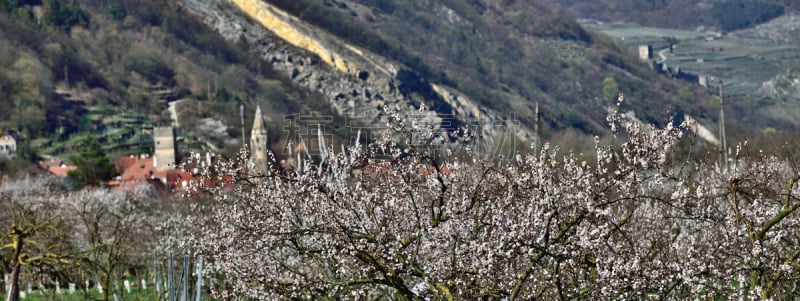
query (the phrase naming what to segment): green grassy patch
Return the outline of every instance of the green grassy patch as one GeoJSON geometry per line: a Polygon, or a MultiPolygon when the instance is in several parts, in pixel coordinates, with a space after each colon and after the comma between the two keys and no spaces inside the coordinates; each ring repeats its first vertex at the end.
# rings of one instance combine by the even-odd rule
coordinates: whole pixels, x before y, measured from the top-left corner
{"type": "MultiPolygon", "coordinates": [[[[66,301],[93,300],[102,300],[102,294],[94,289],[88,291],[82,290],[78,290],[71,295],[67,289],[62,288],[60,293],[56,293],[55,290],[49,290],[44,292],[38,291],[33,291],[24,298],[21,297],[20,300],[33,301],[59,300],[66,301]]],[[[143,301],[158,300],[157,290],[149,288],[145,290],[136,288],[133,288],[129,294],[125,291],[116,293],[119,300],[136,301],[143,301]]],[[[110,294],[110,299],[113,300],[113,293],[110,294]]]]}

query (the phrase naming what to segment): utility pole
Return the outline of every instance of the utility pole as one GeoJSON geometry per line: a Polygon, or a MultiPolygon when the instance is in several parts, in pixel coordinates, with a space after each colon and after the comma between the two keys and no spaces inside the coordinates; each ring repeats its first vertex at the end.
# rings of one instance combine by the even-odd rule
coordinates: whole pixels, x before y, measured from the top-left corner
{"type": "Polygon", "coordinates": [[[69,74],[69,70],[67,65],[65,65],[64,68],[64,80],[66,87],[67,90],[71,89],[70,88],[69,74]]]}
{"type": "Polygon", "coordinates": [[[240,108],[241,126],[241,131],[242,143],[242,147],[244,148],[246,144],[246,138],[245,140],[246,135],[245,132],[244,113],[244,103],[240,103],[239,110],[240,108]]]}
{"type": "Polygon", "coordinates": [[[723,83],[721,79],[718,84],[720,107],[720,135],[721,139],[720,148],[720,158],[722,161],[722,165],[723,171],[727,171],[728,167],[728,159],[726,138],[725,123],[724,112],[723,83]]]}
{"type": "Polygon", "coordinates": [[[212,99],[211,86],[211,78],[207,79],[207,100],[211,100],[212,99]]]}
{"type": "Polygon", "coordinates": [[[535,107],[535,114],[534,135],[534,155],[538,156],[539,146],[539,104],[540,103],[536,102],[535,107]]]}

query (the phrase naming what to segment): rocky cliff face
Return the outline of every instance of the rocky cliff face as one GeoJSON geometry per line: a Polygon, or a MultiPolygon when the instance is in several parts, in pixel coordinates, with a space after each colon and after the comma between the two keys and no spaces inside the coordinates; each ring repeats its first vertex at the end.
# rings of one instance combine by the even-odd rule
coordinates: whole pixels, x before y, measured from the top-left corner
{"type": "MultiPolygon", "coordinates": [[[[398,79],[401,73],[414,74],[407,67],[349,44],[326,32],[314,27],[266,2],[257,0],[215,0],[211,1],[183,0],[184,6],[191,12],[202,16],[205,22],[230,39],[245,39],[253,45],[257,45],[265,61],[273,65],[275,69],[284,71],[296,83],[326,95],[334,109],[343,116],[365,118],[376,124],[383,124],[384,106],[399,112],[416,112],[421,102],[401,93],[402,80],[398,79]]],[[[523,140],[532,141],[531,131],[512,125],[490,110],[478,105],[456,89],[442,85],[430,84],[430,89],[440,96],[441,103],[433,105],[439,112],[429,112],[424,119],[438,127],[452,127],[451,121],[443,122],[442,115],[454,115],[459,124],[490,124],[495,126],[483,127],[483,134],[492,137],[501,135],[500,129],[513,128],[516,136],[523,140]]]]}

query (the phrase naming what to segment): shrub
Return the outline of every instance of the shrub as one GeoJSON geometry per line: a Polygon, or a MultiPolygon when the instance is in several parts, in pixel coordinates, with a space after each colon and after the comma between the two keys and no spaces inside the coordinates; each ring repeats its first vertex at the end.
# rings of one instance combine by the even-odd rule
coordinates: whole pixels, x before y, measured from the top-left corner
{"type": "Polygon", "coordinates": [[[115,20],[120,20],[124,19],[127,15],[127,13],[123,6],[119,3],[112,3],[107,7],[107,11],[110,16],[115,20]]]}
{"type": "Polygon", "coordinates": [[[160,82],[171,85],[174,80],[175,73],[170,66],[160,59],[148,54],[134,54],[127,58],[124,65],[127,70],[136,72],[147,79],[154,84],[160,82]]]}
{"type": "Polygon", "coordinates": [[[89,20],[88,16],[79,6],[76,2],[68,6],[57,0],[46,0],[46,4],[48,8],[47,12],[45,15],[45,22],[55,26],[67,32],[72,26],[79,25],[85,26],[89,24],[89,20]]]}

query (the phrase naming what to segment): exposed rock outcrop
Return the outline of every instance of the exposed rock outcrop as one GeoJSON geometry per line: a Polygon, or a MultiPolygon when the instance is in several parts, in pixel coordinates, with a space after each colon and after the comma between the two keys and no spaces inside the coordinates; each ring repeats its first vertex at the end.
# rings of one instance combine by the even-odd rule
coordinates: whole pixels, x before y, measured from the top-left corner
{"type": "MultiPolygon", "coordinates": [[[[204,21],[228,39],[247,39],[250,43],[258,46],[264,60],[272,64],[275,69],[284,71],[295,83],[326,95],[333,108],[342,115],[370,119],[374,125],[383,124],[383,107],[387,106],[399,112],[415,112],[420,103],[401,93],[398,77],[399,70],[409,69],[402,65],[351,45],[324,31],[320,30],[285,12],[263,1],[255,0],[217,0],[211,1],[183,0],[184,6],[192,12],[203,16],[204,21]]],[[[438,112],[430,112],[425,119],[436,126],[446,127],[451,125],[442,125],[442,118],[436,113],[452,115],[464,124],[479,120],[488,124],[498,124],[508,122],[491,111],[476,104],[455,89],[439,85],[431,85],[447,106],[437,106],[438,112]]],[[[533,141],[530,131],[523,129],[514,132],[521,140],[533,141]]],[[[485,128],[484,135],[497,136],[499,128],[485,128]]]]}

